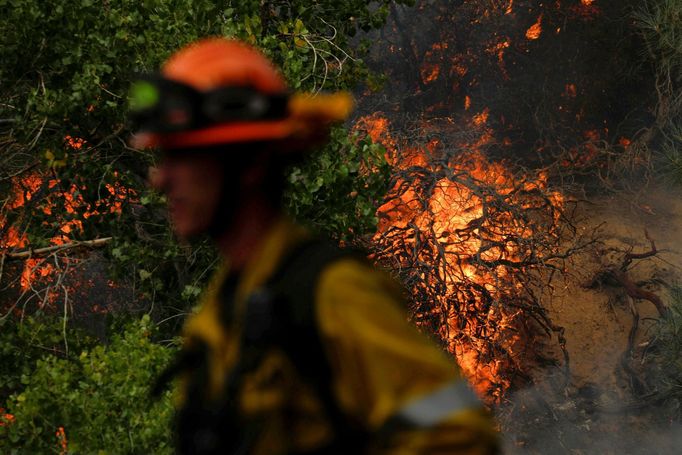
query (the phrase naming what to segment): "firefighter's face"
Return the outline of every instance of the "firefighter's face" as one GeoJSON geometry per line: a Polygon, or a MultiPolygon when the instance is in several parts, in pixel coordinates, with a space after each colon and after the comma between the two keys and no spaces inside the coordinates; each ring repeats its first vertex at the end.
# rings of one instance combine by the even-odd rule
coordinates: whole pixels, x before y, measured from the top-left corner
{"type": "Polygon", "coordinates": [[[211,229],[215,216],[221,202],[225,177],[224,172],[224,167],[214,154],[198,152],[182,153],[165,153],[158,167],[150,169],[150,184],[167,195],[170,216],[175,233],[180,237],[186,239],[207,232],[211,229]]]}

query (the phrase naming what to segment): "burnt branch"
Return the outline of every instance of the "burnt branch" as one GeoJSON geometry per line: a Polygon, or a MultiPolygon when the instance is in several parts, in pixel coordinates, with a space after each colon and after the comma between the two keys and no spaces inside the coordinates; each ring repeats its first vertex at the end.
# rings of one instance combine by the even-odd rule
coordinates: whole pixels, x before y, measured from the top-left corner
{"type": "Polygon", "coordinates": [[[66,250],[77,248],[95,248],[103,246],[111,241],[111,237],[81,241],[76,241],[54,246],[26,250],[17,252],[2,253],[2,258],[3,262],[8,262],[12,261],[43,257],[49,255],[66,250]]]}
{"type": "MultiPolygon", "coordinates": [[[[379,229],[375,238],[376,248],[375,259],[396,271],[411,293],[411,309],[414,321],[423,328],[439,335],[444,347],[457,356],[462,367],[476,385],[490,393],[494,401],[511,385],[510,378],[529,378],[528,369],[542,355],[539,345],[532,345],[544,336],[555,336],[562,355],[555,363],[562,362],[567,373],[569,360],[562,328],[554,325],[540,300],[542,292],[551,292],[551,282],[555,275],[567,273],[567,259],[596,242],[594,231],[582,235],[572,222],[572,204],[565,201],[563,195],[551,189],[542,171],[515,170],[509,165],[488,161],[483,154],[464,147],[423,145],[404,149],[395,159],[392,187],[379,210],[379,229]]],[[[435,143],[432,134],[429,144],[435,143]]]]}
{"type": "Polygon", "coordinates": [[[660,317],[663,318],[669,316],[670,310],[663,302],[661,298],[653,292],[644,289],[639,284],[632,280],[628,274],[628,270],[635,260],[641,260],[655,257],[659,253],[654,241],[645,229],[645,237],[650,243],[650,250],[642,253],[633,253],[631,249],[625,252],[621,251],[622,257],[614,264],[605,265],[603,270],[596,274],[592,281],[592,286],[602,283],[607,283],[616,285],[623,289],[628,296],[635,300],[647,300],[655,306],[660,317]]]}

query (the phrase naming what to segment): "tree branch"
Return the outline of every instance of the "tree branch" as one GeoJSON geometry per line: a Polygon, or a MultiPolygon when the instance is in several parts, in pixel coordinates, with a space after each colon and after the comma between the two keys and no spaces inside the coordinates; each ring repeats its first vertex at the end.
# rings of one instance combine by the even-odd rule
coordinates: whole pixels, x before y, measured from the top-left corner
{"type": "Polygon", "coordinates": [[[82,241],[76,241],[64,244],[35,249],[30,249],[18,252],[6,253],[2,253],[3,260],[7,262],[45,256],[56,252],[80,247],[91,248],[95,248],[100,247],[108,243],[112,240],[112,236],[98,239],[82,241]]]}

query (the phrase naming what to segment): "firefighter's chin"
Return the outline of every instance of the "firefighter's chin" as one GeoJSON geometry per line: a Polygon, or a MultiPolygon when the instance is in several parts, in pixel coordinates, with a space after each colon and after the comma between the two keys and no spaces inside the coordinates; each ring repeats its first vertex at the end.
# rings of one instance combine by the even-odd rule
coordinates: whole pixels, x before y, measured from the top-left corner
{"type": "Polygon", "coordinates": [[[210,223],[199,213],[192,213],[185,207],[181,204],[171,204],[169,208],[171,224],[173,230],[177,237],[183,240],[190,240],[199,236],[207,232],[210,223]]]}

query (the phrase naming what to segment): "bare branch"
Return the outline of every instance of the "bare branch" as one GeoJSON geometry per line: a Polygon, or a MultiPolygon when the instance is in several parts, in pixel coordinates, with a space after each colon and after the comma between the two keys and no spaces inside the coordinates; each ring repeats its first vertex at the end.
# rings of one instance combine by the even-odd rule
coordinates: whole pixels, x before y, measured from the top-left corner
{"type": "Polygon", "coordinates": [[[107,237],[93,240],[77,241],[71,242],[60,245],[55,245],[48,247],[34,249],[30,249],[18,252],[6,253],[2,253],[3,262],[7,262],[27,259],[45,256],[62,251],[80,247],[89,248],[95,248],[100,247],[108,243],[112,240],[112,237],[107,237]]]}

